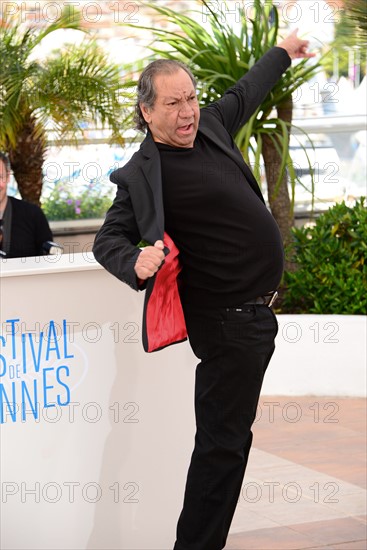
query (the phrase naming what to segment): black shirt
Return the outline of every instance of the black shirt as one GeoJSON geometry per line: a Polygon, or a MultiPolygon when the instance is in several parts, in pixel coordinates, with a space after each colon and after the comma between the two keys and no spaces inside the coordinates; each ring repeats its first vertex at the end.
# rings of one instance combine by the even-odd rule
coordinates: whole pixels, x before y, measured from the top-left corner
{"type": "Polygon", "coordinates": [[[165,229],[178,247],[183,268],[182,275],[184,300],[208,306],[235,306],[275,289],[280,281],[283,269],[283,246],[278,226],[264,204],[252,189],[239,166],[218,147],[198,132],[193,148],[177,148],[156,142],[161,157],[165,229]]]}

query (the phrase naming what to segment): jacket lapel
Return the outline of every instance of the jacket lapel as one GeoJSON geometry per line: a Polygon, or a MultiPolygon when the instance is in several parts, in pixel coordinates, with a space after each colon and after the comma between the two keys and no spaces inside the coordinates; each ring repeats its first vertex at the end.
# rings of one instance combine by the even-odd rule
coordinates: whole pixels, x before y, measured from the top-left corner
{"type": "Polygon", "coordinates": [[[159,236],[158,238],[163,239],[164,229],[164,213],[162,189],[162,184],[161,165],[159,152],[149,131],[141,146],[141,151],[146,160],[142,165],[142,171],[151,190],[155,209],[159,236]]]}

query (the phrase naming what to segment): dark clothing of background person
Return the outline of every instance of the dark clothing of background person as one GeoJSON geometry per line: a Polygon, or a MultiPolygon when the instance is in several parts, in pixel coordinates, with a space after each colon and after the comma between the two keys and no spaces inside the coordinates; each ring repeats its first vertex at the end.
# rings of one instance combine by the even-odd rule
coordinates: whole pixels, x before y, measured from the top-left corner
{"type": "Polygon", "coordinates": [[[17,258],[44,255],[43,246],[45,242],[52,241],[53,236],[46,218],[42,210],[36,205],[12,197],[8,197],[6,207],[3,216],[3,232],[2,251],[6,253],[6,258],[17,258]]]}

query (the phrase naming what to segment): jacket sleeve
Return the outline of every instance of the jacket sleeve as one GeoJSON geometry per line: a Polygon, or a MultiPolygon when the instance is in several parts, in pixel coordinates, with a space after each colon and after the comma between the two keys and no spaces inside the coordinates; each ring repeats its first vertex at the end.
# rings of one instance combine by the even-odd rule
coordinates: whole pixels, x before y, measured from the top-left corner
{"type": "Polygon", "coordinates": [[[45,242],[53,240],[53,235],[50,228],[48,221],[44,213],[38,206],[35,210],[35,219],[34,217],[35,225],[35,232],[34,236],[35,240],[35,245],[36,253],[40,255],[46,254],[43,249],[45,242]]]}
{"type": "Polygon", "coordinates": [[[106,216],[104,223],[96,235],[93,247],[93,252],[96,259],[104,268],[123,282],[127,284],[134,289],[138,290],[142,288],[135,274],[134,267],[140,250],[137,246],[141,239],[135,218],[128,190],[121,182],[115,179],[112,173],[111,180],[118,184],[118,187],[115,199],[106,216]]]}
{"type": "Polygon", "coordinates": [[[216,116],[231,135],[235,134],[237,130],[246,123],[291,63],[291,60],[286,50],[280,47],[275,47],[270,50],[233,86],[226,91],[221,99],[202,109],[202,114],[206,113],[216,116]]]}

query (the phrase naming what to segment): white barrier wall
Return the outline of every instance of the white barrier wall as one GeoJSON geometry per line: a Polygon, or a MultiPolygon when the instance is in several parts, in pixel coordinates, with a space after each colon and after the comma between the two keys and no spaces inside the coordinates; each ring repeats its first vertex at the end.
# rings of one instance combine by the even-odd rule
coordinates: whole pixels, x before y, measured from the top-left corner
{"type": "Polygon", "coordinates": [[[278,315],[279,330],[276,340],[276,350],[265,378],[262,393],[270,395],[300,395],[365,397],[367,388],[366,372],[367,358],[367,317],[360,315],[278,315]]]}
{"type": "MultiPolygon", "coordinates": [[[[141,315],[144,295],[133,291],[99,267],[90,253],[1,262],[0,410],[1,418],[1,547],[7,550],[73,550],[77,549],[170,550],[174,544],[176,522],[181,508],[185,479],[194,437],[193,388],[196,359],[186,342],[152,354],[144,353],[141,342],[141,315]]],[[[327,321],[317,316],[281,316],[276,355],[268,369],[263,394],[363,395],[365,391],[365,318],[329,317],[327,321]],[[356,359],[351,359],[352,350],[357,352],[356,359]],[[349,354],[343,355],[344,343],[349,354]],[[348,320],[347,328],[341,323],[348,320]]]]}
{"type": "Polygon", "coordinates": [[[150,355],[144,353],[141,343],[141,316],[143,295],[133,291],[80,254],[60,257],[57,263],[47,263],[53,259],[28,260],[24,263],[14,260],[2,264],[1,295],[1,320],[2,330],[0,371],[2,388],[1,463],[1,547],[7,550],[94,549],[170,549],[175,539],[175,525],[181,508],[185,479],[194,436],[193,389],[195,359],[187,344],[150,355]]]}

